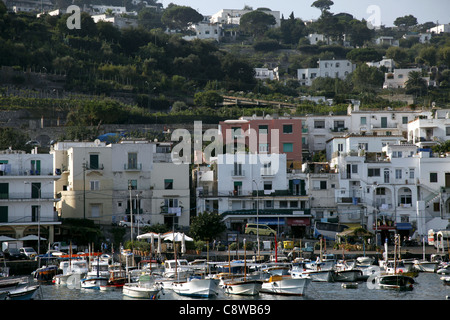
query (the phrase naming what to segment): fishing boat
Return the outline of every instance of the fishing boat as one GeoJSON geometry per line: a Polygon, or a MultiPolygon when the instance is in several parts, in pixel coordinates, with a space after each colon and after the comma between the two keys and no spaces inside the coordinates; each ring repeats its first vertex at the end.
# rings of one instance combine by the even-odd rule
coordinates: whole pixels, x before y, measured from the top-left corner
{"type": "Polygon", "coordinates": [[[280,295],[288,295],[303,296],[308,286],[312,279],[308,277],[303,277],[295,278],[291,276],[290,271],[288,267],[278,267],[274,268],[270,268],[263,270],[264,274],[263,283],[260,292],[265,293],[280,295]]]}
{"type": "Polygon", "coordinates": [[[122,289],[123,296],[132,297],[130,298],[149,299],[154,300],[159,299],[160,294],[163,290],[161,285],[155,281],[154,277],[148,274],[146,274],[141,276],[137,282],[131,282],[125,283],[122,289]]]}
{"type": "Polygon", "coordinates": [[[397,250],[399,241],[399,237],[397,234],[395,237],[394,256],[394,260],[390,261],[386,258],[388,257],[387,244],[385,244],[385,273],[379,274],[372,279],[371,285],[374,285],[374,288],[379,289],[387,289],[403,291],[408,291],[413,290],[413,285],[415,282],[413,277],[406,275],[411,271],[407,269],[402,264],[397,262],[397,250]]]}
{"type": "Polygon", "coordinates": [[[164,269],[163,276],[166,278],[176,278],[174,279],[186,278],[191,275],[192,275],[192,270],[189,266],[188,261],[185,259],[175,259],[173,260],[166,260],[164,263],[164,269]]]}
{"type": "MultiPolygon", "coordinates": [[[[249,279],[247,276],[247,271],[246,248],[246,242],[244,238],[244,257],[243,276],[238,278],[231,276],[231,273],[229,273],[230,277],[224,280],[222,286],[226,294],[241,295],[249,295],[251,296],[258,295],[262,287],[263,281],[255,279],[249,279]]],[[[229,257],[229,269],[231,272],[231,262],[229,257]]],[[[229,255],[230,258],[230,252],[229,255]]]]}
{"type": "Polygon", "coordinates": [[[110,270],[110,276],[106,284],[105,285],[101,284],[100,286],[100,290],[104,291],[117,289],[121,288],[125,285],[127,281],[126,276],[126,271],[121,269],[114,269],[110,270]]]}
{"type": "Polygon", "coordinates": [[[109,263],[106,257],[97,257],[91,266],[91,270],[87,273],[86,277],[80,280],[81,288],[88,289],[93,289],[100,290],[100,286],[106,286],[110,277],[109,268],[109,263]]]}
{"type": "Polygon", "coordinates": [[[185,281],[174,281],[172,284],[172,290],[176,293],[182,296],[197,297],[203,298],[207,298],[218,295],[218,290],[219,280],[212,278],[204,278],[195,276],[191,276],[185,281]]]}
{"type": "Polygon", "coordinates": [[[70,259],[72,260],[68,260],[60,262],[59,268],[62,273],[58,274],[53,277],[52,282],[57,285],[66,285],[70,277],[75,277],[79,280],[85,277],[88,271],[87,262],[85,259],[78,259],[74,260],[70,259]]]}
{"type": "Polygon", "coordinates": [[[40,282],[50,282],[52,281],[54,276],[55,276],[59,273],[59,269],[57,265],[50,265],[46,266],[43,266],[39,268],[32,272],[32,275],[34,279],[40,282]]]}
{"type": "Polygon", "coordinates": [[[439,280],[442,280],[445,286],[446,285],[450,285],[450,276],[444,276],[439,278],[441,279],[439,280]]]}
{"type": "Polygon", "coordinates": [[[375,288],[383,289],[387,289],[403,291],[408,291],[413,290],[413,285],[415,282],[413,278],[402,274],[384,274],[375,277],[373,281],[375,288]]]}
{"type": "Polygon", "coordinates": [[[438,269],[439,263],[425,260],[414,260],[414,264],[413,265],[414,269],[420,272],[424,272],[435,273],[438,269]]]}
{"type": "Polygon", "coordinates": [[[30,284],[28,277],[7,277],[0,280],[0,292],[3,297],[7,296],[7,299],[12,300],[32,300],[36,292],[40,287],[39,285],[30,284]]]}
{"type": "Polygon", "coordinates": [[[354,268],[354,265],[350,265],[345,261],[341,261],[335,265],[335,268],[334,281],[339,282],[353,282],[358,281],[358,279],[362,277],[362,271],[358,269],[354,268]]]}
{"type": "Polygon", "coordinates": [[[319,264],[312,265],[311,263],[308,268],[303,264],[295,264],[290,271],[292,278],[310,278],[314,282],[334,282],[335,273],[334,270],[322,270],[319,264]]]}
{"type": "Polygon", "coordinates": [[[447,265],[442,265],[437,269],[436,273],[439,274],[446,275],[450,275],[450,264],[445,264],[447,265]]]}

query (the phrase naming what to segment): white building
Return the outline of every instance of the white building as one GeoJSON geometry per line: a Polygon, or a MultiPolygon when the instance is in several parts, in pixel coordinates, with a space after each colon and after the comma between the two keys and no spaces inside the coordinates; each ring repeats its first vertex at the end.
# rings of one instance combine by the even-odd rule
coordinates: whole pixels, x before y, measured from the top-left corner
{"type": "Polygon", "coordinates": [[[375,39],[375,43],[378,45],[387,46],[399,46],[399,40],[395,39],[391,36],[382,36],[375,39]]]}
{"type": "Polygon", "coordinates": [[[366,64],[371,67],[375,67],[377,68],[384,67],[388,70],[387,71],[391,72],[393,71],[395,67],[395,63],[393,59],[384,58],[380,61],[374,62],[367,62],[366,64]]]}
{"type": "Polygon", "coordinates": [[[322,34],[313,33],[308,35],[307,38],[309,41],[311,45],[315,45],[319,42],[322,42],[326,40],[326,37],[322,34]]]}
{"type": "Polygon", "coordinates": [[[255,77],[256,79],[265,80],[265,79],[272,80],[279,80],[279,78],[278,67],[275,68],[271,70],[267,68],[255,68],[255,77]]]}
{"type": "Polygon", "coordinates": [[[318,60],[318,68],[312,68],[298,69],[297,73],[298,75],[298,79],[301,85],[311,86],[313,80],[319,77],[334,78],[344,79],[356,69],[356,65],[351,63],[349,60],[336,60],[318,60]]]}
{"type": "Polygon", "coordinates": [[[131,28],[136,28],[138,25],[137,19],[131,19],[119,16],[109,16],[105,14],[101,14],[99,15],[95,15],[91,16],[95,23],[97,23],[100,21],[109,22],[113,24],[115,26],[120,29],[131,28]]]}
{"type": "Polygon", "coordinates": [[[450,31],[450,24],[441,24],[427,30],[428,33],[434,33],[438,34],[443,33],[449,33],[450,31]]]}
{"type": "Polygon", "coordinates": [[[218,42],[219,42],[222,28],[219,24],[203,23],[198,23],[200,24],[191,25],[190,30],[195,33],[195,35],[185,36],[182,38],[189,41],[192,40],[196,39],[207,40],[214,40],[218,42]]]}
{"type": "MultiPolygon", "coordinates": [[[[239,25],[241,17],[245,14],[255,10],[249,9],[242,10],[236,9],[223,9],[216,13],[211,16],[210,22],[214,24],[216,23],[221,24],[230,24],[239,25]]],[[[263,12],[267,14],[274,16],[276,23],[273,27],[280,27],[281,24],[280,11],[268,11],[264,10],[263,12]]]]}
{"type": "Polygon", "coordinates": [[[409,77],[409,73],[412,72],[422,72],[422,69],[418,68],[412,68],[410,69],[396,69],[392,72],[385,73],[385,80],[383,86],[383,88],[404,88],[405,84],[409,77]]]}
{"type": "Polygon", "coordinates": [[[59,200],[55,195],[54,183],[59,177],[55,173],[51,154],[39,154],[35,152],[27,155],[24,151],[8,150],[4,150],[0,152],[0,234],[9,236],[16,239],[29,235],[37,235],[40,227],[40,235],[52,242],[54,239],[55,230],[61,223],[56,211],[54,209],[56,204],[59,200]]]}

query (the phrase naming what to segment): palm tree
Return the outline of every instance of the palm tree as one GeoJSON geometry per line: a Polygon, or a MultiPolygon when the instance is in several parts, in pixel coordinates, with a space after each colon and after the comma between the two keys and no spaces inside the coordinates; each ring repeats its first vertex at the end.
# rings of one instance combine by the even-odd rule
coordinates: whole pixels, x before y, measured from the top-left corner
{"type": "Polygon", "coordinates": [[[405,85],[407,93],[411,93],[416,95],[417,96],[421,96],[423,91],[425,91],[427,86],[425,79],[423,79],[421,72],[417,71],[411,71],[408,76],[408,79],[405,83],[405,85]]]}

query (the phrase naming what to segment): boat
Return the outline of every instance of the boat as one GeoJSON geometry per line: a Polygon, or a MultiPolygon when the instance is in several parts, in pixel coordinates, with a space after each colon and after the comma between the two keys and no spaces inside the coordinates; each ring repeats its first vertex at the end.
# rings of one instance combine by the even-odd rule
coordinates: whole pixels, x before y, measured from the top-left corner
{"type": "Polygon", "coordinates": [[[188,261],[184,259],[175,259],[173,260],[166,260],[164,263],[164,268],[163,277],[170,279],[170,278],[181,279],[179,278],[184,279],[191,275],[192,275],[192,270],[189,266],[188,261]]]}
{"type": "MultiPolygon", "coordinates": [[[[226,294],[241,295],[246,295],[253,296],[258,295],[262,287],[263,281],[255,279],[248,278],[247,275],[246,245],[244,238],[244,257],[243,276],[237,278],[230,273],[229,273],[229,277],[225,278],[222,286],[226,294]]],[[[230,260],[229,263],[229,269],[231,273],[232,264],[230,260]]]]}
{"type": "Polygon", "coordinates": [[[445,286],[446,285],[450,285],[450,276],[444,276],[439,278],[441,279],[439,280],[442,280],[445,286]]]}
{"type": "Polygon", "coordinates": [[[358,287],[358,283],[356,282],[346,282],[341,284],[341,287],[347,289],[357,289],[358,287]]]}
{"type": "MultiPolygon", "coordinates": [[[[399,237],[397,234],[395,237],[394,256],[394,260],[390,261],[386,258],[388,257],[387,244],[385,244],[385,273],[381,273],[375,276],[369,284],[374,286],[375,289],[386,289],[404,291],[408,291],[413,290],[413,284],[416,282],[412,276],[406,275],[411,272],[404,265],[401,261],[397,262],[397,249],[399,241],[399,237]]],[[[416,277],[418,272],[415,271],[416,277]]]]}
{"type": "Polygon", "coordinates": [[[39,268],[32,272],[32,275],[34,279],[40,282],[50,282],[54,279],[52,278],[58,274],[59,274],[59,269],[57,265],[50,265],[46,266],[43,266],[39,268]]]}
{"type": "Polygon", "coordinates": [[[126,274],[125,270],[119,269],[113,269],[111,270],[110,271],[110,276],[106,284],[105,285],[101,284],[100,286],[100,290],[104,291],[117,289],[122,287],[127,283],[126,274]]]}
{"type": "Polygon", "coordinates": [[[402,274],[383,274],[375,277],[373,281],[375,288],[383,289],[387,289],[403,291],[408,291],[413,290],[413,285],[415,282],[413,278],[402,274]]]}
{"type": "Polygon", "coordinates": [[[300,277],[296,278],[292,277],[290,273],[288,268],[277,268],[275,269],[271,269],[265,270],[265,279],[263,279],[263,283],[260,292],[265,293],[280,295],[286,295],[303,296],[309,284],[312,280],[308,277],[300,277]],[[276,269],[276,274],[272,273],[276,269]],[[284,271],[280,273],[281,269],[284,271]]]}
{"type": "Polygon", "coordinates": [[[397,261],[393,260],[392,261],[388,261],[385,266],[385,273],[390,275],[395,274],[402,274],[406,276],[413,277],[417,277],[419,273],[418,271],[410,267],[405,266],[404,262],[400,260],[401,261],[397,261]]]}
{"type": "Polygon", "coordinates": [[[438,269],[439,263],[425,260],[414,260],[414,266],[413,264],[414,269],[420,272],[424,272],[435,273],[438,269]]]}
{"type": "Polygon", "coordinates": [[[185,281],[174,281],[172,284],[172,290],[176,293],[182,296],[197,297],[203,298],[207,298],[218,295],[218,290],[219,280],[212,278],[204,278],[195,276],[191,276],[185,281]]]}
{"type": "Polygon", "coordinates": [[[322,270],[319,264],[315,265],[313,269],[311,264],[307,269],[303,264],[295,264],[290,271],[290,273],[293,278],[310,278],[314,282],[334,282],[334,278],[335,274],[334,270],[322,270]]]}
{"type": "Polygon", "coordinates": [[[78,281],[86,276],[88,271],[87,261],[83,259],[78,259],[74,260],[69,260],[60,262],[59,269],[63,272],[60,274],[58,274],[53,277],[52,282],[57,285],[66,285],[70,277],[77,277],[78,281]]]}
{"type": "Polygon", "coordinates": [[[3,297],[7,296],[7,299],[12,300],[29,300],[33,299],[36,292],[40,287],[39,285],[30,284],[28,277],[17,277],[11,276],[13,277],[7,277],[0,279],[0,292],[3,297]]]}
{"type": "Polygon", "coordinates": [[[354,268],[354,266],[353,265],[349,265],[346,261],[341,261],[335,265],[334,276],[334,281],[339,282],[354,282],[361,278],[363,274],[361,270],[354,268]]]}
{"type": "Polygon", "coordinates": [[[91,266],[91,270],[87,273],[86,277],[80,280],[81,288],[88,289],[93,289],[100,290],[100,286],[106,286],[110,277],[109,267],[109,263],[106,257],[97,257],[91,266]]]}
{"type": "Polygon", "coordinates": [[[134,298],[155,300],[158,299],[163,289],[161,285],[155,281],[154,277],[148,274],[141,275],[141,276],[137,282],[131,282],[125,283],[123,287],[122,286],[122,291],[123,295],[129,297],[134,298]]]}
{"type": "Polygon", "coordinates": [[[308,286],[311,281],[311,278],[294,278],[289,275],[273,275],[263,282],[260,292],[265,293],[281,295],[288,295],[303,296],[308,286]]]}
{"type": "Polygon", "coordinates": [[[440,265],[442,266],[438,268],[436,272],[438,274],[446,275],[450,275],[450,264],[445,264],[447,265],[440,265]]]}

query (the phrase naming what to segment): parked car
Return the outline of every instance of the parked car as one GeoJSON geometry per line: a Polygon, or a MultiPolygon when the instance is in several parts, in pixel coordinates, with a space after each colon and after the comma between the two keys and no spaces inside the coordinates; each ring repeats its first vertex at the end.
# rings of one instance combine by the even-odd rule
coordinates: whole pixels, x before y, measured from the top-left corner
{"type": "Polygon", "coordinates": [[[34,259],[34,258],[37,254],[37,252],[31,247],[23,247],[19,249],[20,253],[21,253],[25,254],[28,258],[29,259],[34,259]]]}
{"type": "Polygon", "coordinates": [[[268,225],[262,224],[247,223],[245,228],[245,232],[246,234],[257,235],[255,234],[263,235],[272,236],[276,235],[276,231],[269,227],[268,225]]]}
{"type": "Polygon", "coordinates": [[[26,254],[20,252],[19,249],[15,248],[8,248],[8,249],[4,251],[5,257],[9,260],[25,260],[29,258],[25,255],[26,254]]]}
{"type": "MultiPolygon", "coordinates": [[[[143,222],[134,221],[133,223],[133,227],[136,228],[139,226],[140,227],[149,226],[151,225],[143,222]]],[[[131,227],[131,223],[130,221],[126,221],[122,220],[119,222],[119,226],[126,227],[131,227]]]]}

